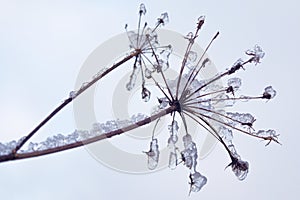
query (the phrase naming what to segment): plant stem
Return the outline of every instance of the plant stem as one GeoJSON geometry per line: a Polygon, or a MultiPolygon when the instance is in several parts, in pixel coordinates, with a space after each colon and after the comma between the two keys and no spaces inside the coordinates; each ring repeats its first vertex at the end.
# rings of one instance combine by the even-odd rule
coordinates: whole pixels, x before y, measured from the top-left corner
{"type": "MultiPolygon", "coordinates": [[[[82,93],[89,88],[103,77],[114,70],[115,69],[129,60],[134,57],[141,53],[141,51],[136,50],[129,55],[113,65],[101,74],[95,78],[83,87],[82,87],[76,92],[76,96],[65,99],[62,104],[57,107],[41,122],[20,142],[12,152],[13,154],[18,155],[17,152],[38,130],[42,127],[52,118],[60,111],[77,97],[82,93]]],[[[1,159],[0,161],[1,163],[1,159]]]]}
{"type": "Polygon", "coordinates": [[[85,145],[89,144],[102,140],[116,136],[137,128],[150,123],[153,121],[173,112],[176,110],[176,106],[172,106],[168,108],[167,108],[156,114],[146,118],[134,124],[132,124],[126,127],[122,128],[106,133],[84,140],[62,146],[52,148],[39,151],[36,151],[28,153],[18,153],[1,156],[0,157],[0,162],[4,162],[8,161],[24,159],[36,157],[45,155],[59,152],[79,147],[85,145]]]}

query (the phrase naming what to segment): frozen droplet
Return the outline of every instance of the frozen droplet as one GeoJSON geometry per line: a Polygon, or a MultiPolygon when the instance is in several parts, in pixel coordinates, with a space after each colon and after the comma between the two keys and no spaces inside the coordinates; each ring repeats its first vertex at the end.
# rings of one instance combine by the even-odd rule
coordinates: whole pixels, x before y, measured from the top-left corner
{"type": "Polygon", "coordinates": [[[189,62],[193,63],[194,62],[196,61],[197,57],[197,53],[193,51],[189,51],[188,56],[188,58],[187,58],[189,62]]]}
{"type": "Polygon", "coordinates": [[[152,141],[150,143],[150,150],[147,152],[145,152],[148,157],[148,169],[153,170],[157,167],[159,159],[159,154],[160,154],[158,146],[158,142],[157,139],[152,139],[152,141]]]}
{"type": "Polygon", "coordinates": [[[243,160],[237,158],[233,158],[233,160],[231,164],[230,165],[232,168],[232,170],[237,178],[242,181],[243,180],[246,178],[249,170],[249,166],[248,162],[244,161],[241,161],[243,160]]]}
{"type": "Polygon", "coordinates": [[[145,87],[142,88],[142,94],[141,92],[142,96],[142,99],[146,102],[148,102],[150,100],[151,92],[145,87]]]}
{"type": "Polygon", "coordinates": [[[269,99],[273,99],[276,95],[276,91],[271,87],[273,86],[270,86],[266,87],[263,94],[263,98],[269,99]]]}
{"type": "Polygon", "coordinates": [[[146,13],[146,8],[144,4],[142,4],[144,3],[140,4],[139,14],[141,14],[145,15],[146,13]]]}
{"type": "Polygon", "coordinates": [[[130,91],[134,88],[136,81],[136,75],[134,74],[133,73],[130,77],[130,79],[128,83],[126,85],[127,90],[130,91]]]}
{"type": "Polygon", "coordinates": [[[232,87],[234,90],[238,90],[241,86],[242,83],[240,78],[235,77],[233,78],[228,79],[227,84],[227,85],[232,87]]]}
{"type": "Polygon", "coordinates": [[[200,191],[203,186],[207,183],[207,178],[199,173],[200,172],[194,172],[196,173],[191,173],[189,177],[191,182],[190,183],[190,191],[192,192],[196,192],[200,191]]]}
{"type": "Polygon", "coordinates": [[[72,91],[69,93],[69,97],[73,99],[74,98],[76,97],[77,93],[76,91],[72,91]]]}
{"type": "Polygon", "coordinates": [[[176,168],[177,164],[177,155],[175,150],[174,152],[170,152],[169,158],[169,162],[168,167],[172,170],[174,170],[176,168]]]}
{"type": "Polygon", "coordinates": [[[145,69],[145,73],[144,73],[146,78],[149,79],[152,77],[152,71],[147,68],[145,69]]]}

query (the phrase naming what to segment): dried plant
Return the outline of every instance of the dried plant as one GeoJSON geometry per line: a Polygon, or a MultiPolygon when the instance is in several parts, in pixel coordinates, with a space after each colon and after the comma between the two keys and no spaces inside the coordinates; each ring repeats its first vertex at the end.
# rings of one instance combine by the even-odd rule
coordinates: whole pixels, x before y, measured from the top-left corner
{"type": "MultiPolygon", "coordinates": [[[[258,65],[265,54],[260,46],[256,45],[245,52],[246,60],[239,59],[230,67],[208,79],[202,80],[199,75],[202,69],[209,66],[210,60],[206,57],[206,53],[212,43],[218,36],[219,31],[211,40],[202,54],[199,58],[196,52],[191,50],[205,21],[205,16],[199,17],[195,31],[187,34],[188,44],[182,61],[178,77],[173,80],[168,79],[165,74],[169,67],[169,58],[172,54],[172,45],[160,46],[156,29],[167,24],[169,20],[167,12],[160,15],[154,28],[150,28],[146,22],[142,25],[142,16],[146,14],[145,4],[141,4],[139,10],[138,31],[128,31],[128,25],[125,26],[129,41],[130,53],[110,67],[100,70],[90,81],[85,83],[78,90],[72,91],[66,99],[30,133],[19,140],[4,144],[0,143],[0,162],[29,158],[44,155],[74,148],[118,135],[154,121],[158,122],[163,117],[171,115],[170,125],[168,126],[169,136],[167,143],[170,151],[169,158],[169,168],[174,169],[182,162],[189,170],[190,192],[198,192],[207,183],[207,178],[200,173],[197,168],[198,157],[197,146],[188,130],[187,118],[191,119],[210,133],[225,149],[231,161],[227,167],[230,167],[239,180],[244,180],[249,170],[249,163],[242,160],[233,143],[233,132],[244,134],[267,141],[266,145],[273,141],[279,143],[277,133],[273,130],[255,130],[253,126],[256,120],[250,113],[226,112],[223,107],[232,107],[236,101],[263,100],[268,101],[276,96],[276,91],[270,86],[266,87],[260,95],[254,96],[237,95],[241,86],[241,78],[230,77],[241,69],[245,70],[246,66],[250,64],[258,65]],[[142,80],[141,98],[147,103],[151,97],[151,91],[145,86],[148,79],[154,81],[157,87],[161,91],[162,97],[158,99],[158,110],[149,117],[142,115],[136,115],[129,120],[115,120],[94,124],[92,130],[77,130],[66,136],[59,134],[39,143],[30,142],[26,148],[23,147],[39,129],[66,106],[99,80],[130,60],[133,60],[133,68],[128,82],[125,87],[129,91],[134,88],[138,77],[142,80]],[[181,119],[186,134],[182,137],[183,149],[178,148],[178,133],[179,127],[178,119],[181,119]],[[222,79],[227,79],[227,85],[214,84],[222,79]],[[162,76],[163,83],[159,83],[155,77],[162,76]]],[[[157,167],[160,153],[158,143],[158,139],[154,137],[154,128],[149,151],[145,152],[148,157],[148,167],[151,171],[157,167]]]]}

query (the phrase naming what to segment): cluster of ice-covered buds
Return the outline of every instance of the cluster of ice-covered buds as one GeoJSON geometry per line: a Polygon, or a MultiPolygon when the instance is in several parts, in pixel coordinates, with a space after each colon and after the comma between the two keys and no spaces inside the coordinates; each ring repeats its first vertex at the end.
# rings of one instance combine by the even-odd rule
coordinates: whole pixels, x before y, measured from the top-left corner
{"type": "MultiPolygon", "coordinates": [[[[218,36],[219,32],[214,36],[200,57],[198,58],[197,53],[191,49],[205,20],[204,16],[199,17],[195,33],[190,32],[184,38],[188,40],[187,48],[181,64],[179,75],[174,80],[170,80],[165,77],[164,73],[169,67],[169,58],[172,52],[171,44],[159,48],[158,37],[155,31],[160,25],[165,25],[168,21],[168,15],[164,12],[158,20],[154,29],[148,28],[146,22],[142,30],[140,27],[141,18],[146,12],[144,4],[141,4],[139,14],[139,24],[137,32],[127,31],[130,44],[130,48],[141,53],[137,54],[130,79],[126,86],[129,91],[134,87],[136,79],[140,72],[142,80],[142,98],[146,101],[150,100],[151,93],[145,86],[146,79],[152,79],[164,96],[158,99],[159,104],[158,109],[164,109],[168,107],[172,107],[171,115],[173,116],[172,123],[168,126],[169,136],[167,143],[169,150],[169,169],[175,169],[178,164],[182,163],[189,169],[190,187],[190,192],[198,192],[207,182],[207,178],[197,171],[197,162],[198,156],[196,144],[188,132],[185,118],[190,118],[214,136],[225,148],[231,160],[229,165],[236,177],[240,180],[244,180],[248,174],[249,168],[248,162],[242,160],[233,143],[233,131],[243,133],[261,139],[268,141],[267,145],[272,141],[279,143],[277,139],[279,135],[273,130],[263,130],[255,131],[253,125],[256,120],[250,113],[225,112],[225,107],[232,107],[236,101],[241,101],[245,102],[249,100],[260,99],[273,99],[276,95],[276,91],[270,86],[266,87],[261,95],[255,96],[251,96],[239,95],[239,91],[243,81],[237,77],[229,77],[225,86],[215,83],[227,76],[231,76],[241,69],[245,69],[245,66],[250,63],[258,64],[265,54],[260,46],[256,45],[245,52],[248,57],[246,61],[239,59],[230,67],[223,72],[218,73],[214,76],[204,80],[199,78],[200,71],[210,65],[210,59],[206,56],[206,52],[212,43],[218,36]],[[179,128],[178,123],[175,119],[175,113],[180,115],[186,133],[182,136],[183,148],[180,150],[178,143],[178,132],[179,128]],[[153,77],[153,73],[158,73],[163,77],[164,83],[158,83],[153,77]],[[144,55],[150,52],[153,62],[144,55]],[[145,60],[152,64],[146,67],[145,60]]],[[[148,168],[153,171],[158,165],[160,152],[157,138],[154,138],[154,130],[150,145],[150,150],[146,153],[148,157],[148,168]]]]}

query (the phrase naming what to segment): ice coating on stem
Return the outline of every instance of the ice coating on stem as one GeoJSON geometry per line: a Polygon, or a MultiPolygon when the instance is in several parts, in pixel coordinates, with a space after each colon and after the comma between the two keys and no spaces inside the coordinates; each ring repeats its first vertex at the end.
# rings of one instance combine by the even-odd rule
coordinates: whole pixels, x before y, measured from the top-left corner
{"type": "Polygon", "coordinates": [[[192,139],[191,135],[187,134],[183,136],[184,149],[185,150],[181,151],[181,156],[185,166],[191,170],[193,172],[197,171],[196,170],[197,160],[198,157],[196,144],[192,141],[192,139]]]}
{"type": "Polygon", "coordinates": [[[178,121],[174,120],[171,125],[168,125],[168,129],[170,133],[170,136],[168,140],[168,147],[170,151],[169,160],[169,168],[173,170],[174,169],[176,168],[177,164],[177,160],[178,158],[177,153],[177,149],[176,144],[178,140],[178,136],[177,135],[179,127],[177,122],[178,121]]]}

